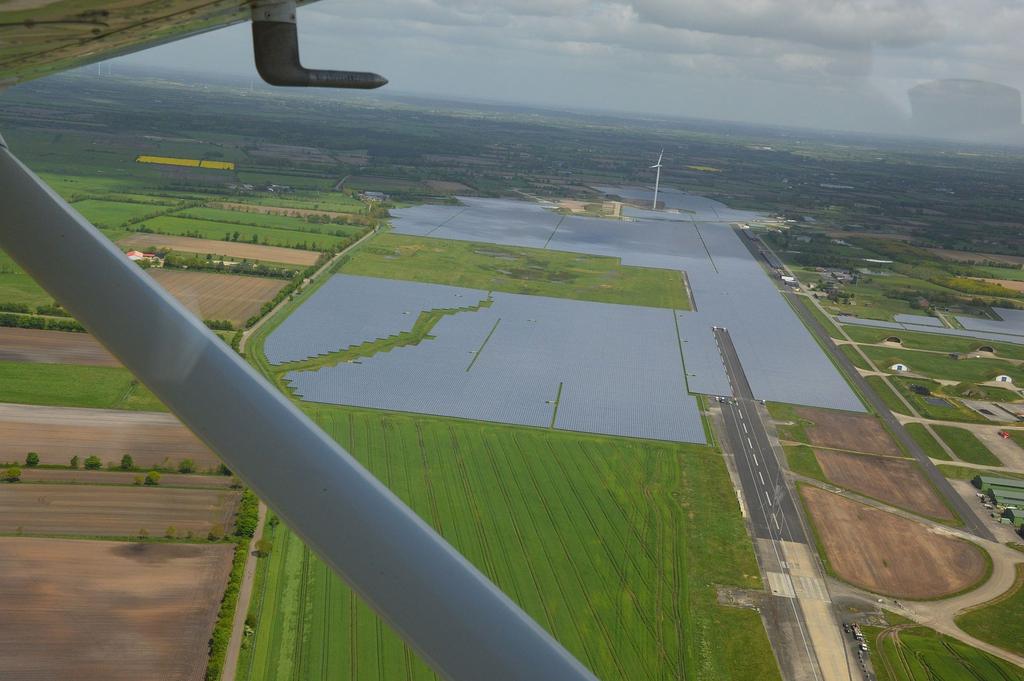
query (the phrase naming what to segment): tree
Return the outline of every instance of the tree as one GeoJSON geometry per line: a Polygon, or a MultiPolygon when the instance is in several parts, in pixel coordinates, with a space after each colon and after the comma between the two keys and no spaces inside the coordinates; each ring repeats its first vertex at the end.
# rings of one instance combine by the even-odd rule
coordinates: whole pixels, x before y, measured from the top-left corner
{"type": "Polygon", "coordinates": [[[159,485],[160,479],[160,473],[156,471],[149,471],[145,477],[145,485],[150,486],[154,486],[159,485]]]}
{"type": "Polygon", "coordinates": [[[165,537],[173,539],[177,536],[177,532],[176,528],[172,525],[167,528],[165,532],[165,537]]]}
{"type": "Polygon", "coordinates": [[[123,454],[120,464],[120,469],[125,470],[132,470],[134,467],[134,462],[132,456],[128,454],[123,454]]]}
{"type": "Polygon", "coordinates": [[[39,462],[39,455],[35,452],[28,452],[26,456],[25,462],[27,467],[33,467],[38,466],[39,462]]]}
{"type": "Polygon", "coordinates": [[[89,470],[99,470],[102,466],[102,462],[100,458],[95,455],[91,455],[85,459],[84,467],[89,470]]]}
{"type": "Polygon", "coordinates": [[[133,480],[133,484],[137,486],[142,486],[145,482],[145,476],[141,475],[136,475],[133,480]]]}
{"type": "Polygon", "coordinates": [[[22,473],[21,469],[15,466],[13,466],[6,469],[3,477],[4,481],[9,482],[16,482],[20,481],[21,473],[22,473]]]}
{"type": "Polygon", "coordinates": [[[178,469],[179,473],[187,474],[195,472],[195,462],[191,459],[184,459],[178,464],[178,469]]]}
{"type": "Polygon", "coordinates": [[[216,523],[211,526],[207,537],[209,541],[217,541],[224,537],[224,527],[220,523],[216,523]]]}
{"type": "Polygon", "coordinates": [[[148,538],[149,534],[147,529],[145,528],[140,528],[139,532],[138,533],[138,537],[142,539],[148,538]]]}
{"type": "Polygon", "coordinates": [[[219,475],[231,476],[232,472],[224,463],[220,463],[218,470],[219,475]]]}
{"type": "Polygon", "coordinates": [[[78,469],[79,467],[79,460],[80,462],[79,456],[76,455],[71,457],[70,462],[70,467],[74,469],[78,469]]]}
{"type": "Polygon", "coordinates": [[[256,552],[258,557],[266,557],[271,553],[273,546],[273,541],[264,538],[262,538],[256,542],[256,552]]]}

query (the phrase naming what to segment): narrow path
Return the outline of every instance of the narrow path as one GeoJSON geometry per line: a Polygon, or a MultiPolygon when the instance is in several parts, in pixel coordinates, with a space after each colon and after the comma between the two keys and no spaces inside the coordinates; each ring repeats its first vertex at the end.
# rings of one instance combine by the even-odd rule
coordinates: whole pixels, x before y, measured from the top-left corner
{"type": "Polygon", "coordinates": [[[253,536],[250,540],[237,603],[232,625],[231,636],[225,657],[224,667],[222,673],[222,681],[235,681],[236,671],[244,632],[245,620],[248,612],[258,560],[255,554],[257,541],[261,538],[266,518],[267,508],[261,501],[258,507],[258,522],[253,536]]]}

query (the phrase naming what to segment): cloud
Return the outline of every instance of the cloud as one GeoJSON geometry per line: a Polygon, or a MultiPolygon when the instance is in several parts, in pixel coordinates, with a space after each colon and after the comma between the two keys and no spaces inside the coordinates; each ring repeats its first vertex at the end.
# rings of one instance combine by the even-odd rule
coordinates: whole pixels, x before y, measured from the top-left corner
{"type": "MultiPolygon", "coordinates": [[[[538,103],[751,119],[770,117],[771,122],[806,121],[820,109],[820,126],[852,126],[905,106],[907,86],[940,77],[976,77],[1022,87],[1024,57],[1016,44],[1024,29],[1024,5],[1014,0],[637,0],[362,0],[323,0],[299,10],[304,59],[315,65],[377,70],[390,78],[393,90],[538,103]]],[[[198,62],[203,49],[170,48],[176,62],[198,62]]]]}

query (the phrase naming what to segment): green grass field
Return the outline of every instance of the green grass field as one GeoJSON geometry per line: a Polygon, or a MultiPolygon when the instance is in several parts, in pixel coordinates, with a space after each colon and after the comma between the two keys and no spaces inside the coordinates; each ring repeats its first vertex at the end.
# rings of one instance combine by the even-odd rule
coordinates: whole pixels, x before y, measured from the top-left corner
{"type": "MultiPolygon", "coordinates": [[[[823,313],[814,303],[809,297],[801,296],[801,304],[808,308],[812,314],[826,330],[831,337],[837,339],[843,338],[842,334],[837,327],[828,316],[823,313]]],[[[801,281],[804,281],[803,276],[801,276],[801,281]]]]}
{"type": "Polygon", "coordinates": [[[865,380],[882,400],[891,411],[898,414],[909,415],[909,411],[899,398],[885,383],[881,377],[877,376],[867,376],[865,380]]]}
{"type": "Polygon", "coordinates": [[[52,303],[53,299],[4,252],[0,250],[0,303],[23,303],[33,307],[52,303]]]}
{"type": "Polygon", "coordinates": [[[200,220],[171,216],[162,216],[142,222],[139,226],[144,225],[155,232],[169,235],[190,236],[222,241],[227,234],[239,233],[239,241],[248,242],[255,236],[259,244],[315,250],[314,245],[320,249],[331,246],[345,246],[356,237],[341,237],[329,234],[306,232],[287,229],[278,229],[200,220]]]}
{"type": "MultiPolygon", "coordinates": [[[[990,423],[985,417],[964,406],[947,392],[954,389],[928,379],[893,376],[889,380],[894,387],[904,396],[921,416],[936,420],[955,421],[969,423],[990,423]],[[933,397],[944,399],[948,404],[933,404],[925,401],[925,397],[911,390],[910,385],[915,385],[924,387],[931,391],[933,397]]],[[[906,413],[906,409],[902,407],[900,413],[906,413]]]]}
{"type": "Polygon", "coordinates": [[[188,217],[212,222],[235,223],[242,223],[254,226],[308,232],[312,231],[331,232],[337,230],[350,231],[354,228],[335,224],[317,224],[298,217],[204,207],[182,209],[176,215],[180,217],[188,217]]]}
{"type": "Polygon", "coordinates": [[[866,370],[870,369],[866,361],[853,345],[848,344],[839,346],[840,351],[848,357],[855,367],[866,370]]]}
{"type": "MultiPolygon", "coordinates": [[[[778,679],[778,672],[758,615],[752,611],[718,606],[715,585],[760,586],[757,567],[722,457],[711,448],[602,437],[319,405],[307,408],[311,416],[603,679],[778,679]]],[[[274,529],[274,548],[253,600],[252,612],[258,619],[254,639],[241,658],[238,679],[434,679],[429,670],[281,525],[274,529]]]]}
{"type": "Polygon", "coordinates": [[[1003,466],[1002,462],[970,431],[960,428],[942,425],[934,425],[933,428],[936,434],[952,449],[959,459],[969,463],[991,466],[1003,466]]]}
{"type": "Polygon", "coordinates": [[[158,213],[173,210],[173,208],[168,206],[139,203],[131,203],[93,199],[86,199],[73,204],[74,208],[97,227],[104,229],[116,229],[121,227],[131,220],[158,213]]]}
{"type": "Polygon", "coordinates": [[[1011,591],[979,608],[971,610],[957,617],[956,622],[963,630],[979,639],[1020,655],[1024,655],[1024,565],[1017,565],[1017,581],[1011,591]]]}
{"type": "Polygon", "coordinates": [[[879,344],[892,335],[900,338],[903,348],[914,350],[930,350],[942,352],[972,352],[983,346],[992,347],[998,356],[1013,359],[1024,359],[1024,346],[1006,343],[928,333],[880,329],[848,324],[844,325],[844,329],[851,339],[859,343],[879,344]]]}
{"type": "MultiPolygon", "coordinates": [[[[955,464],[938,464],[937,466],[944,476],[950,479],[963,480],[971,480],[978,475],[985,472],[973,467],[962,466],[955,464]]],[[[996,474],[1001,477],[1024,479],[1024,473],[1016,473],[1004,471],[1000,471],[996,474]]]]}
{"type": "Polygon", "coordinates": [[[936,439],[925,429],[924,425],[917,423],[908,423],[903,426],[908,433],[930,458],[944,460],[951,460],[949,454],[944,450],[936,439]]]}
{"type": "Polygon", "coordinates": [[[863,351],[882,371],[887,371],[889,367],[897,363],[905,363],[911,372],[935,379],[950,380],[961,382],[979,383],[994,380],[997,375],[1004,374],[1010,375],[1016,383],[1024,383],[1024,372],[1016,365],[996,359],[983,358],[951,359],[948,355],[935,353],[874,346],[861,346],[863,351]]]}
{"type": "Polygon", "coordinates": [[[672,308],[683,310],[691,309],[681,274],[677,271],[625,266],[616,258],[480,243],[415,237],[386,233],[376,237],[346,264],[344,271],[348,273],[443,284],[487,290],[604,302],[672,308]]]}
{"type": "Polygon", "coordinates": [[[153,411],[166,411],[165,407],[144,387],[138,384],[127,369],[121,368],[52,364],[28,364],[4,361],[0,361],[0,402],[58,406],[83,407],[153,411]]]}
{"type": "Polygon", "coordinates": [[[804,427],[810,423],[797,414],[793,405],[775,402],[768,402],[766,406],[771,416],[776,422],[777,433],[780,439],[804,443],[810,443],[804,427]]]}
{"type": "Polygon", "coordinates": [[[884,629],[877,627],[862,627],[871,650],[870,654],[878,681],[1024,681],[1024,670],[980,650],[923,626],[909,626],[899,629],[884,629]]]}
{"type": "Polygon", "coordinates": [[[803,445],[785,445],[784,449],[786,456],[789,469],[794,473],[826,482],[828,481],[813,451],[809,446],[803,445]]]}

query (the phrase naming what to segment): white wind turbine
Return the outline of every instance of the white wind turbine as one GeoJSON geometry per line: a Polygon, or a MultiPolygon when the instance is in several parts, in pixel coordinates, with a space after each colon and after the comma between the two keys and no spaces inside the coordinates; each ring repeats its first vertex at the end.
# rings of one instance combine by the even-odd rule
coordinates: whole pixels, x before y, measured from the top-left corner
{"type": "Polygon", "coordinates": [[[660,174],[662,166],[662,159],[664,150],[662,149],[656,164],[651,166],[651,168],[657,169],[656,181],[652,206],[652,210],[657,210],[657,200],[660,182],[660,174]]]}

